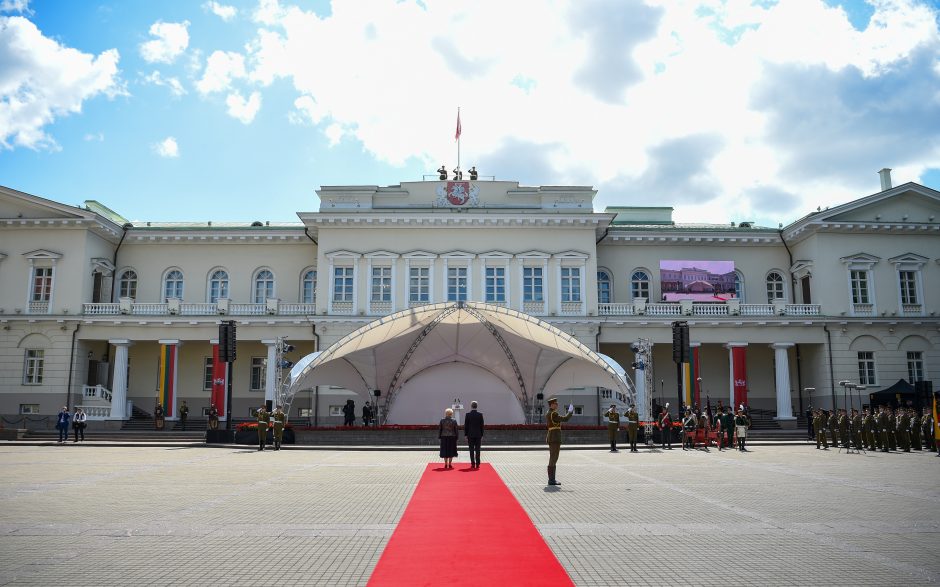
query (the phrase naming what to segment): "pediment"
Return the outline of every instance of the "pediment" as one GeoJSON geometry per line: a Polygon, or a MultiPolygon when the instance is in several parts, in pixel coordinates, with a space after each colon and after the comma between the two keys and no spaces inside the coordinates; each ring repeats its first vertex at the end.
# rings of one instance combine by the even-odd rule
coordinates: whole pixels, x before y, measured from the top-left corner
{"type": "Polygon", "coordinates": [[[586,253],[578,251],[570,250],[562,252],[552,255],[556,258],[563,259],[587,259],[590,255],[586,253]]]}
{"type": "Polygon", "coordinates": [[[512,254],[501,251],[491,251],[487,252],[478,254],[482,258],[495,258],[510,259],[514,256],[512,254]]]}
{"type": "Polygon", "coordinates": [[[919,268],[929,262],[930,258],[910,252],[888,259],[888,261],[893,265],[919,268]]]}
{"type": "Polygon", "coordinates": [[[858,253],[840,258],[840,261],[845,264],[858,266],[861,265],[870,266],[877,263],[881,260],[879,257],[866,253],[860,252],[858,253]]]}
{"type": "Polygon", "coordinates": [[[56,260],[62,258],[63,254],[43,249],[38,249],[22,254],[25,258],[33,260],[56,260]]]}
{"type": "Polygon", "coordinates": [[[438,255],[442,258],[475,258],[478,254],[469,252],[457,250],[458,251],[451,251],[438,255]]]}
{"type": "Polygon", "coordinates": [[[550,258],[552,254],[541,251],[533,250],[528,252],[519,253],[517,256],[521,258],[550,258]]]}
{"type": "Polygon", "coordinates": [[[364,254],[363,256],[367,258],[398,258],[400,255],[397,253],[392,252],[383,250],[378,250],[380,251],[375,251],[364,254]]]}
{"type": "Polygon", "coordinates": [[[906,184],[890,190],[837,207],[818,217],[821,222],[897,223],[932,223],[940,221],[940,197],[936,191],[915,184],[906,184]]]}
{"type": "Polygon", "coordinates": [[[335,258],[339,257],[350,258],[359,258],[363,255],[360,253],[347,250],[337,250],[325,254],[325,258],[335,258]]]}
{"type": "Polygon", "coordinates": [[[83,219],[92,218],[93,214],[76,207],[61,204],[5,187],[0,186],[0,219],[83,219]]]}
{"type": "Polygon", "coordinates": [[[402,254],[402,257],[407,259],[422,258],[422,259],[435,258],[437,257],[437,253],[433,253],[426,251],[421,250],[417,250],[402,254]]]}

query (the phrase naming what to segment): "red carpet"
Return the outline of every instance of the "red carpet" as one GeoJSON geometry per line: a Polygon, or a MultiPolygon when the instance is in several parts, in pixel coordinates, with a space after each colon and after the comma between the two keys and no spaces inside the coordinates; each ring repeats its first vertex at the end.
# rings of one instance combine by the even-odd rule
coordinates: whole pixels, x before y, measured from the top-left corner
{"type": "Polygon", "coordinates": [[[428,465],[396,529],[390,539],[369,581],[370,586],[398,585],[402,586],[455,585],[491,586],[500,585],[574,585],[518,502],[492,467],[487,463],[478,470],[470,470],[469,465],[462,463],[454,469],[445,470],[442,465],[428,465]]]}

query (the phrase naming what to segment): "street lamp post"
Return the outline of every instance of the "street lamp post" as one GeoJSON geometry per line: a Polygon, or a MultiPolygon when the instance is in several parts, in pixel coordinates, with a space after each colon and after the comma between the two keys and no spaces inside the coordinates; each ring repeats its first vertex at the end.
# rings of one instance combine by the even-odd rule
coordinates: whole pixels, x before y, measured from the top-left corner
{"type": "MultiPolygon", "coordinates": [[[[846,388],[847,386],[850,382],[847,380],[842,380],[838,382],[841,387],[842,385],[843,391],[843,403],[845,407],[845,402],[846,388]]],[[[833,399],[833,404],[832,409],[836,411],[837,405],[836,407],[835,399],[833,399]]]]}

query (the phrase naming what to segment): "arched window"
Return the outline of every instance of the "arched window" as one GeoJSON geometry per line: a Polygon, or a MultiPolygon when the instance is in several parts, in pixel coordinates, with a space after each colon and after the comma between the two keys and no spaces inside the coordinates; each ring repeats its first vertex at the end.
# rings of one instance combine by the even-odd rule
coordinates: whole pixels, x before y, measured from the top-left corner
{"type": "Polygon", "coordinates": [[[610,274],[605,270],[598,270],[597,277],[598,303],[611,303],[612,299],[611,281],[610,274]]]}
{"type": "Polygon", "coordinates": [[[648,273],[644,270],[636,270],[632,273],[631,280],[631,294],[633,299],[642,298],[649,300],[650,286],[650,278],[648,273]]]}
{"type": "Polygon", "coordinates": [[[735,269],[735,281],[734,285],[735,289],[735,294],[737,298],[742,303],[744,303],[745,298],[744,279],[743,274],[739,271],[735,269]]]}
{"type": "Polygon", "coordinates": [[[254,303],[259,304],[265,303],[266,299],[275,297],[275,282],[273,273],[267,269],[261,269],[256,275],[254,282],[254,303]]]}
{"type": "Polygon", "coordinates": [[[301,302],[309,304],[315,303],[317,276],[317,270],[308,270],[303,274],[302,283],[301,302]]]}
{"type": "Polygon", "coordinates": [[[781,300],[786,299],[785,290],[785,281],[781,274],[776,271],[772,271],[767,275],[766,282],[767,299],[768,303],[772,303],[776,300],[781,300]]]}
{"type": "Polygon", "coordinates": [[[119,281],[119,298],[127,298],[136,299],[137,295],[137,284],[138,280],[136,272],[132,270],[125,270],[121,275],[119,281]]]}
{"type": "Polygon", "coordinates": [[[226,270],[218,269],[211,273],[209,284],[209,297],[208,302],[215,303],[220,299],[227,299],[229,296],[229,278],[226,270]]]}
{"type": "Polygon", "coordinates": [[[183,273],[177,269],[172,269],[167,272],[164,279],[164,301],[175,298],[176,299],[183,299],[183,288],[184,282],[183,273]]]}

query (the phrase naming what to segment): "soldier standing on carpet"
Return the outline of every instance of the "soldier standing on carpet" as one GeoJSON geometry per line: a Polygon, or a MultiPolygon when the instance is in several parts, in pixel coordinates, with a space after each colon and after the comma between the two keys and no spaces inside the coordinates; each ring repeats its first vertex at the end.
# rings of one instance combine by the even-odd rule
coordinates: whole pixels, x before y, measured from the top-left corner
{"type": "Polygon", "coordinates": [[[609,410],[603,415],[607,418],[608,434],[608,440],[610,444],[610,452],[615,453],[619,452],[616,446],[620,423],[620,415],[616,408],[616,404],[611,404],[609,410]]]}
{"type": "Polygon", "coordinates": [[[257,411],[257,427],[259,442],[259,451],[263,451],[265,447],[268,423],[270,415],[266,410],[265,406],[263,403],[257,411]]]}
{"type": "Polygon", "coordinates": [[[557,460],[558,460],[562,440],[561,423],[569,421],[573,414],[573,407],[569,405],[567,414],[562,416],[557,412],[558,402],[557,398],[553,397],[548,399],[548,403],[549,411],[546,417],[547,426],[548,428],[546,440],[549,447],[549,463],[547,468],[548,478],[548,485],[561,485],[555,478],[557,460]]]}
{"type": "Polygon", "coordinates": [[[273,421],[273,430],[274,450],[279,451],[280,449],[283,436],[284,426],[286,422],[286,414],[282,411],[282,406],[278,405],[272,415],[273,421]]]}
{"type": "Polygon", "coordinates": [[[636,446],[638,429],[639,417],[635,407],[632,403],[626,415],[627,419],[627,429],[631,452],[638,452],[636,446]]]}

